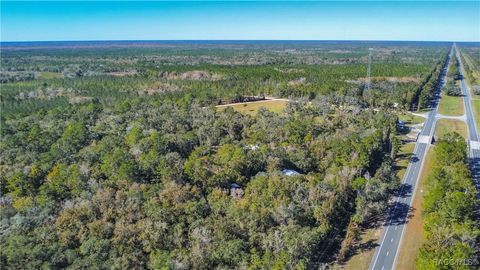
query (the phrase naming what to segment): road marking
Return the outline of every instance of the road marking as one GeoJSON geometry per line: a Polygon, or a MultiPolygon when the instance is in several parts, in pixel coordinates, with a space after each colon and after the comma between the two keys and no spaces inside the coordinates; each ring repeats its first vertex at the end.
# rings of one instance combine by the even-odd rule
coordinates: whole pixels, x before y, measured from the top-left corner
{"type": "MultiPolygon", "coordinates": [[[[416,190],[418,182],[419,174],[419,170],[422,166],[425,158],[425,154],[431,142],[432,136],[419,135],[413,151],[417,156],[420,151],[421,155],[419,156],[420,164],[411,160],[410,160],[405,174],[403,180],[403,184],[409,184],[411,178],[411,181],[414,185],[414,190],[416,190]]],[[[435,114],[437,113],[437,109],[438,103],[436,103],[432,111],[429,113],[425,123],[422,128],[421,132],[427,131],[429,135],[433,135],[434,128],[436,123],[435,120],[435,114]]],[[[381,238],[380,245],[376,251],[374,258],[373,263],[369,269],[374,269],[384,246],[384,243],[388,234],[388,232],[391,226],[387,225],[385,229],[381,238]]],[[[398,253],[397,250],[400,246],[400,242],[395,248],[395,256],[393,266],[394,268],[398,253]]],[[[394,207],[392,212],[394,213],[399,203],[395,203],[394,207]]],[[[405,226],[402,226],[402,234],[400,240],[401,242],[404,232],[405,226]]],[[[395,198],[396,202],[400,202],[402,198],[395,198]]],[[[402,217],[402,221],[406,221],[406,217],[402,217]]],[[[411,206],[412,200],[409,200],[409,206],[411,206]]],[[[394,230],[397,230],[398,226],[396,224],[394,230]]],[[[405,203],[408,198],[404,198],[405,203]]],[[[390,254],[388,250],[387,255],[390,254]]],[[[382,266],[382,270],[385,268],[382,266]]],[[[411,197],[412,195],[406,196],[411,197]]]]}
{"type": "Polygon", "coordinates": [[[417,142],[422,143],[429,144],[431,140],[430,136],[420,135],[417,141],[417,142]]]}
{"type": "Polygon", "coordinates": [[[480,142],[478,141],[470,141],[470,145],[471,149],[476,150],[480,150],[480,142]]]}
{"type": "Polygon", "coordinates": [[[395,239],[391,238],[391,242],[393,242],[393,240],[395,239]]]}
{"type": "MultiPolygon", "coordinates": [[[[421,135],[417,140],[417,145],[420,147],[422,154],[419,158],[420,163],[418,161],[415,165],[416,168],[418,165],[418,170],[415,171],[415,178],[412,177],[412,183],[414,187],[408,204],[410,208],[413,202],[413,198],[416,193],[420,176],[420,172],[424,164],[426,153],[427,153],[435,131],[436,121],[435,117],[437,113],[440,96],[438,102],[435,102],[433,110],[431,110],[429,115],[426,121],[426,125],[424,126],[421,132],[427,131],[430,136],[421,135]],[[422,141],[424,144],[422,145],[422,141]],[[430,121],[428,120],[433,119],[430,121]]],[[[398,250],[402,246],[403,238],[405,231],[406,226],[404,224],[402,227],[400,238],[398,243],[395,247],[394,256],[394,260],[391,268],[395,268],[397,260],[399,254],[398,250]]],[[[408,219],[408,214],[403,218],[403,222],[408,219]]],[[[445,78],[446,74],[445,73],[441,75],[445,78]]],[[[445,86],[443,84],[442,87],[437,91],[441,91],[441,88],[445,86]]],[[[395,226],[395,231],[397,228],[395,226]]],[[[413,153],[417,153],[416,151],[413,153]]]]}

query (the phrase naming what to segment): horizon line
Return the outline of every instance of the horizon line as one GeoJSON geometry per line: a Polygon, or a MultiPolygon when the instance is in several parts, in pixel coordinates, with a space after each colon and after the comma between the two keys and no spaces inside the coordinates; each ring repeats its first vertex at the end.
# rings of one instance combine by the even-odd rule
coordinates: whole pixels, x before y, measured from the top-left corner
{"type": "Polygon", "coordinates": [[[137,42],[141,41],[148,42],[173,42],[183,41],[181,42],[190,41],[225,41],[229,42],[242,41],[354,41],[377,42],[452,42],[475,43],[480,43],[480,40],[473,41],[471,40],[418,40],[396,39],[74,39],[68,40],[7,40],[6,41],[0,40],[0,43],[32,43],[39,42],[37,43],[55,42],[137,42]]]}

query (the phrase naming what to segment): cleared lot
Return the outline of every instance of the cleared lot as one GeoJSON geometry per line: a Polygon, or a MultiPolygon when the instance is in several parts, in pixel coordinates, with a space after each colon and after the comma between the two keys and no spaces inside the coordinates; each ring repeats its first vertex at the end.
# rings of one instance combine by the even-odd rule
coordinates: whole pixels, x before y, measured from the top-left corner
{"type": "Polygon", "coordinates": [[[232,107],[235,110],[239,112],[244,113],[251,115],[256,115],[260,108],[264,108],[272,112],[277,113],[281,113],[286,106],[288,102],[287,100],[264,100],[260,101],[242,103],[225,105],[217,106],[218,110],[223,110],[228,107],[232,107]]]}

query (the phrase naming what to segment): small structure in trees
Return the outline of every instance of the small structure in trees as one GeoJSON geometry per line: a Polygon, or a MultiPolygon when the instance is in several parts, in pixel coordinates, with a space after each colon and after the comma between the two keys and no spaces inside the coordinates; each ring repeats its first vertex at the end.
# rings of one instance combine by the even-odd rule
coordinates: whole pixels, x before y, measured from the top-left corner
{"type": "Polygon", "coordinates": [[[289,176],[300,175],[300,173],[292,169],[283,169],[282,172],[285,176],[289,176]]]}

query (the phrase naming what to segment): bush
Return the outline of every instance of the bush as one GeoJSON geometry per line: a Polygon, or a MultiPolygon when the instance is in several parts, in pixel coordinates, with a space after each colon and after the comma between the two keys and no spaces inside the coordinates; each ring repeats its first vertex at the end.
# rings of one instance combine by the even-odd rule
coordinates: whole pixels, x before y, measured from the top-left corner
{"type": "Polygon", "coordinates": [[[445,93],[449,96],[461,96],[462,94],[461,88],[457,85],[453,83],[449,83],[445,88],[445,93]]]}
{"type": "Polygon", "coordinates": [[[480,85],[477,85],[473,86],[473,93],[476,95],[480,95],[480,85]]]}

